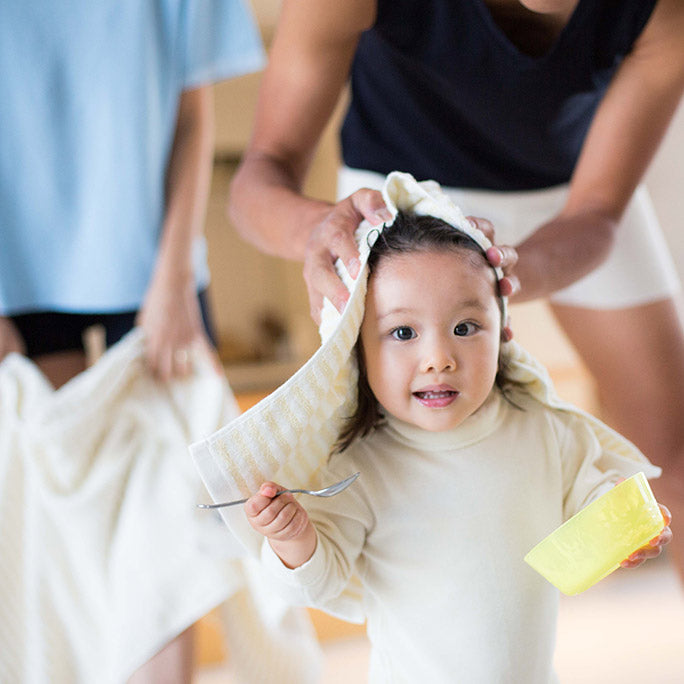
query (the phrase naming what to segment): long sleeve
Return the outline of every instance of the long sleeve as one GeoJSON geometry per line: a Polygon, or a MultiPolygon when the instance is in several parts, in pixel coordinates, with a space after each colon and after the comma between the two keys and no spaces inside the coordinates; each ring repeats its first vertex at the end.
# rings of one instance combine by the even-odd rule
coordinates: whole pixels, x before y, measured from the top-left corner
{"type": "MultiPolygon", "coordinates": [[[[317,547],[311,559],[297,569],[289,569],[283,564],[265,539],[261,554],[262,560],[272,576],[276,579],[283,593],[290,601],[335,612],[330,602],[335,600],[347,589],[354,574],[358,572],[362,552],[368,532],[373,528],[374,516],[364,493],[362,484],[360,480],[336,497],[316,499],[311,496],[302,501],[317,532],[317,547]]],[[[325,468],[316,479],[323,484],[337,481],[351,474],[349,467],[325,468]]]]}
{"type": "Polygon", "coordinates": [[[563,518],[566,520],[604,493],[612,488],[622,477],[626,478],[644,469],[644,465],[636,461],[624,459],[616,459],[614,454],[601,445],[595,433],[588,424],[577,415],[570,414],[562,418],[561,430],[565,433],[559,435],[561,442],[560,448],[563,480],[563,518]]]}

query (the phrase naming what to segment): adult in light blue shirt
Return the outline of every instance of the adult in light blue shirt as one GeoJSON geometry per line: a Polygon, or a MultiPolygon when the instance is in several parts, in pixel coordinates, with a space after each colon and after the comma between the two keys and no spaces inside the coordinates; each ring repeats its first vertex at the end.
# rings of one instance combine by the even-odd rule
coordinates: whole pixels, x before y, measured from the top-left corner
{"type": "Polygon", "coordinates": [[[4,94],[0,101],[0,317],[0,359],[10,350],[24,350],[37,361],[60,352],[61,377],[50,378],[58,385],[82,367],[82,358],[67,369],[65,353],[74,351],[74,328],[95,321],[78,316],[103,314],[112,344],[137,320],[147,331],[151,367],[164,378],[184,370],[184,350],[203,336],[197,293],[207,287],[208,275],[201,234],[210,176],[212,110],[208,83],[258,69],[264,59],[258,31],[243,0],[69,0],[4,0],[0,6],[0,70],[4,94]],[[48,331],[64,330],[64,339],[47,340],[48,331]]]}
{"type": "MultiPolygon", "coordinates": [[[[213,148],[211,82],[259,69],[265,60],[259,34],[245,0],[2,0],[0,7],[0,79],[4,88],[0,104],[0,361],[11,350],[30,355],[57,388],[86,366],[81,333],[94,322],[105,325],[108,343],[114,343],[136,323],[144,327],[150,366],[163,379],[188,371],[187,348],[194,344],[208,344],[198,295],[209,282],[201,235],[209,188],[213,148]]],[[[187,631],[145,664],[135,676],[145,681],[190,682],[191,633],[187,631]]]]}

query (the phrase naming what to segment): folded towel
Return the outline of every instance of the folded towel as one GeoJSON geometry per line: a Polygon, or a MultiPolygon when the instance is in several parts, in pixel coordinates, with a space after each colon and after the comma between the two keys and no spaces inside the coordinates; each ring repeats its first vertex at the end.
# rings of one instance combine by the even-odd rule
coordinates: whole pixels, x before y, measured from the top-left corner
{"type": "MultiPolygon", "coordinates": [[[[340,261],[335,265],[351,296],[341,316],[329,301],[325,300],[320,329],[322,345],[306,364],[286,382],[254,407],[206,439],[191,445],[190,450],[203,481],[215,502],[249,496],[266,480],[275,480],[286,486],[306,487],[316,482],[316,472],[327,460],[346,418],[354,413],[358,371],[353,351],[363,317],[368,271],[367,260],[370,247],[383,229],[363,221],[355,234],[362,266],[359,276],[353,281],[340,261]]],[[[545,369],[514,341],[503,344],[503,354],[507,362],[508,374],[520,385],[515,391],[542,403],[552,409],[572,412],[586,420],[607,452],[625,469],[644,470],[650,478],[661,473],[631,443],[596,419],[558,397],[545,369]]],[[[383,198],[394,217],[398,209],[440,218],[471,237],[485,252],[492,244],[462,213],[434,181],[417,182],[410,174],[395,172],[388,175],[383,188],[383,198]]],[[[263,538],[249,526],[242,510],[221,509],[223,518],[237,538],[254,554],[258,554],[263,538]]],[[[362,621],[359,584],[353,582],[337,604],[336,612],[350,620],[362,621]]],[[[507,317],[504,302],[503,321],[507,317]]],[[[496,268],[499,279],[503,274],[496,268]]]]}
{"type": "Polygon", "coordinates": [[[310,626],[290,622],[283,602],[266,608],[261,601],[260,580],[238,555],[244,550],[236,543],[232,557],[221,520],[194,507],[203,496],[201,483],[187,456],[187,444],[210,434],[239,413],[226,380],[216,374],[207,358],[196,356],[190,377],[167,384],[157,383],[145,369],[142,332],[135,330],[104,354],[95,365],[55,391],[31,360],[11,354],[0,365],[0,660],[0,681],[30,684],[86,682],[121,683],[171,639],[223,601],[232,621],[239,621],[239,632],[250,637],[239,645],[227,644],[240,666],[240,682],[272,682],[264,670],[290,673],[289,682],[316,681],[303,667],[317,658],[310,626]],[[303,651],[303,663],[291,666],[288,650],[295,645],[303,651]]]}

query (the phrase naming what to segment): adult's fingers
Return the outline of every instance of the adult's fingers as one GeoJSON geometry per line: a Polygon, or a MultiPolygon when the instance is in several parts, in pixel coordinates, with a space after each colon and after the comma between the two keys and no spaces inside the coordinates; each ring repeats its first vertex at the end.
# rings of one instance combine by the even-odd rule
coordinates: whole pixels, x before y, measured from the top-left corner
{"type": "Polygon", "coordinates": [[[366,188],[362,188],[354,193],[348,198],[352,203],[354,207],[361,215],[366,220],[373,225],[377,225],[392,220],[392,215],[385,203],[381,192],[366,188]]]}
{"type": "Polygon", "coordinates": [[[492,266],[501,268],[503,275],[499,282],[499,291],[501,295],[509,297],[518,293],[521,289],[519,280],[513,272],[518,260],[517,250],[513,247],[509,245],[501,245],[496,243],[495,228],[491,221],[481,217],[467,216],[468,220],[488,238],[492,242],[492,246],[487,250],[486,255],[489,262],[492,266]]]}
{"type": "Polygon", "coordinates": [[[473,224],[475,228],[479,229],[492,243],[495,243],[495,232],[493,223],[485,218],[472,216],[465,217],[473,224]]]}
{"type": "Polygon", "coordinates": [[[324,233],[327,245],[331,254],[343,261],[350,275],[354,278],[358,275],[359,269],[358,249],[354,237],[357,226],[365,219],[372,225],[379,225],[392,219],[392,215],[386,206],[382,195],[379,191],[366,188],[362,188],[337,203],[324,223],[324,233]]]}
{"type": "Polygon", "coordinates": [[[499,292],[504,296],[511,296],[520,292],[520,281],[513,271],[518,261],[518,255],[517,251],[514,247],[507,245],[494,245],[487,250],[486,255],[489,262],[492,266],[501,268],[503,272],[503,276],[499,281],[499,292]]]}
{"type": "Polygon", "coordinates": [[[518,254],[516,249],[509,245],[494,245],[487,250],[486,255],[489,262],[494,266],[499,266],[506,274],[506,271],[513,268],[517,264],[518,258],[518,254]]]}
{"type": "Polygon", "coordinates": [[[337,310],[341,313],[349,297],[349,292],[335,270],[334,263],[329,255],[320,252],[316,254],[310,252],[304,265],[304,276],[309,298],[311,316],[317,324],[320,324],[321,313],[324,297],[330,300],[337,310]]]}
{"type": "Polygon", "coordinates": [[[347,291],[337,274],[334,267],[337,258],[342,259],[354,277],[358,272],[358,251],[353,237],[354,231],[360,219],[353,206],[352,201],[348,198],[333,207],[328,215],[312,232],[307,242],[303,273],[309,296],[312,317],[318,322],[324,297],[330,300],[339,311],[343,309],[346,302],[347,291]]]}
{"type": "Polygon", "coordinates": [[[172,365],[172,371],[173,377],[187,377],[190,373],[192,364],[191,359],[191,349],[187,346],[181,345],[171,351],[172,365]]]}
{"type": "Polygon", "coordinates": [[[365,188],[355,192],[332,207],[328,215],[312,232],[307,243],[303,274],[308,292],[312,318],[319,324],[324,297],[329,299],[338,311],[342,312],[348,300],[349,293],[335,270],[335,263],[337,259],[341,260],[352,278],[356,278],[360,270],[360,265],[358,249],[353,235],[360,222],[366,218],[373,226],[391,219],[391,214],[385,205],[380,192],[365,188]]]}
{"type": "Polygon", "coordinates": [[[517,276],[513,275],[508,275],[499,280],[498,284],[500,296],[510,297],[518,293],[521,289],[520,282],[517,276]]]}
{"type": "Polygon", "coordinates": [[[150,345],[147,350],[146,354],[148,366],[153,375],[160,381],[165,383],[169,381],[173,374],[173,351],[170,346],[160,345],[150,345]]]}

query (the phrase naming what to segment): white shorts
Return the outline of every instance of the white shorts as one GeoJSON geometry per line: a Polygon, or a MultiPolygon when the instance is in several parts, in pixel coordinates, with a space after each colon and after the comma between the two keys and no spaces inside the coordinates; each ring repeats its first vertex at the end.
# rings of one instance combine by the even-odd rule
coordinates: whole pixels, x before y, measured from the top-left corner
{"type": "MultiPolygon", "coordinates": [[[[551,295],[550,300],[558,304],[594,309],[622,309],[673,297],[681,288],[678,275],[646,189],[640,185],[627,207],[620,224],[619,235],[608,258],[596,269],[570,286],[551,295]]],[[[442,188],[467,215],[484,217],[494,224],[496,243],[516,246],[562,209],[568,192],[568,185],[564,185],[537,191],[497,191],[442,188]]],[[[380,189],[385,178],[382,174],[342,167],[338,175],[338,197],[342,199],[361,187],[380,189]]]]}

